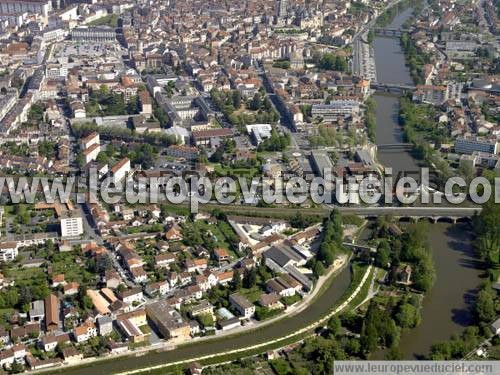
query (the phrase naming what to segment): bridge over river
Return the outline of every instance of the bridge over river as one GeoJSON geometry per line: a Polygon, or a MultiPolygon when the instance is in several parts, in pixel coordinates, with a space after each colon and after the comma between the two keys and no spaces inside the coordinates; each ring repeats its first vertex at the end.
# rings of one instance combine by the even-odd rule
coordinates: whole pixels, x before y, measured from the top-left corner
{"type": "Polygon", "coordinates": [[[399,38],[404,32],[409,31],[405,29],[386,27],[375,27],[374,30],[375,35],[379,36],[388,37],[395,37],[399,38]]]}
{"type": "Polygon", "coordinates": [[[390,150],[402,150],[411,149],[413,148],[413,144],[409,143],[392,143],[390,144],[381,144],[377,145],[377,149],[381,151],[390,150]]]}
{"type": "Polygon", "coordinates": [[[483,210],[479,207],[463,207],[457,206],[453,207],[437,206],[407,206],[403,207],[385,206],[378,207],[370,206],[364,207],[360,206],[354,207],[341,207],[340,212],[348,214],[353,214],[367,218],[375,218],[379,216],[390,215],[397,219],[402,220],[417,221],[421,219],[429,220],[433,222],[450,222],[455,223],[459,221],[468,221],[474,216],[479,214],[483,210]]]}
{"type": "Polygon", "coordinates": [[[414,91],[416,90],[416,86],[412,85],[395,83],[387,83],[375,82],[371,82],[370,87],[375,90],[382,91],[393,92],[402,93],[410,91],[414,91]]]}

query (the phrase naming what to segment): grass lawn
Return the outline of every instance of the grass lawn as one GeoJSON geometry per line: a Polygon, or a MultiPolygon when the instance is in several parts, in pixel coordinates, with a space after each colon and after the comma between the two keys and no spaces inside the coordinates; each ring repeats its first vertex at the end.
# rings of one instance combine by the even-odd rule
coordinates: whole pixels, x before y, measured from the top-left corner
{"type": "Polygon", "coordinates": [[[256,302],[264,291],[259,288],[256,285],[255,287],[248,289],[244,288],[238,289],[238,293],[246,297],[249,301],[253,303],[256,302]]]}
{"type": "Polygon", "coordinates": [[[34,267],[36,268],[16,268],[10,269],[6,272],[5,273],[7,277],[12,278],[15,280],[19,279],[26,280],[36,279],[42,277],[46,278],[45,269],[43,268],[38,268],[34,267]]]}
{"type": "Polygon", "coordinates": [[[53,273],[56,274],[64,273],[66,281],[75,281],[79,283],[86,283],[94,278],[94,275],[93,275],[85,269],[84,259],[77,256],[76,254],[70,252],[68,253],[60,253],[55,255],[53,259],[52,265],[53,273]],[[79,264],[76,260],[80,258],[81,259],[79,264]]]}
{"type": "Polygon", "coordinates": [[[227,242],[226,237],[223,233],[223,231],[229,231],[234,233],[230,225],[224,222],[219,222],[216,224],[208,224],[208,222],[204,220],[198,220],[194,222],[195,227],[200,231],[200,233],[206,232],[210,232],[217,239],[216,242],[217,246],[226,249],[229,253],[233,259],[237,259],[238,257],[236,253],[230,248],[230,244],[227,242]]]}
{"type": "Polygon", "coordinates": [[[109,26],[115,28],[118,26],[118,15],[112,14],[100,18],[95,20],[88,24],[91,26],[109,26]]]}
{"type": "Polygon", "coordinates": [[[288,297],[283,297],[281,298],[281,302],[285,304],[287,306],[293,305],[295,303],[301,300],[303,298],[299,295],[301,294],[296,293],[295,295],[288,297]]]}
{"type": "Polygon", "coordinates": [[[251,168],[235,168],[219,165],[221,164],[215,163],[211,165],[214,169],[215,172],[220,176],[231,176],[236,175],[234,176],[250,177],[250,178],[255,176],[259,173],[259,169],[255,167],[251,168]]]}
{"type": "Polygon", "coordinates": [[[139,329],[140,329],[142,333],[146,335],[151,334],[151,330],[150,326],[146,324],[147,325],[140,326],[139,329]]]}

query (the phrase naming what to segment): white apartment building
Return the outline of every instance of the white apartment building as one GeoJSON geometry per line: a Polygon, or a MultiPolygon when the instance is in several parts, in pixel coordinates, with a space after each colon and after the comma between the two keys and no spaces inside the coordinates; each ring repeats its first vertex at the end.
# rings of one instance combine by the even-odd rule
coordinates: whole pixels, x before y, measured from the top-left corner
{"type": "Polygon", "coordinates": [[[7,262],[15,260],[18,254],[18,247],[16,242],[6,242],[0,243],[0,261],[7,262]]]}
{"type": "Polygon", "coordinates": [[[92,133],[85,137],[80,140],[80,146],[82,149],[86,149],[90,147],[95,144],[100,144],[100,138],[98,133],[96,132],[92,132],[92,133]]]}
{"type": "Polygon", "coordinates": [[[0,3],[0,13],[8,14],[33,13],[39,14],[45,17],[47,17],[49,13],[52,9],[52,4],[51,0],[2,0],[0,3]]]}
{"type": "Polygon", "coordinates": [[[130,159],[126,158],[124,158],[115,165],[113,167],[111,171],[113,176],[113,180],[115,184],[119,182],[123,179],[124,179],[127,173],[131,171],[131,166],[130,159]]]}
{"type": "Polygon", "coordinates": [[[80,214],[76,211],[67,211],[61,215],[61,233],[62,237],[75,237],[80,236],[83,232],[83,220],[80,214]]]}
{"type": "Polygon", "coordinates": [[[85,160],[86,165],[87,164],[92,161],[96,160],[99,153],[100,153],[101,149],[99,144],[93,144],[93,145],[83,151],[83,155],[85,160]]]}

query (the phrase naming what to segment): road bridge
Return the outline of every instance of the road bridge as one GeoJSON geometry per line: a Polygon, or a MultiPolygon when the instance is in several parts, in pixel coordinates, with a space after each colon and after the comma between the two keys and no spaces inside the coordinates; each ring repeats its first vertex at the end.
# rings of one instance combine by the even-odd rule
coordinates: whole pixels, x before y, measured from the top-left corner
{"type": "Polygon", "coordinates": [[[374,219],[380,216],[389,215],[400,221],[411,221],[416,222],[422,220],[427,220],[434,223],[439,222],[447,222],[456,223],[460,221],[470,221],[472,217],[479,214],[483,210],[479,207],[460,207],[428,206],[416,206],[396,207],[390,206],[364,207],[359,206],[357,207],[340,207],[339,209],[342,213],[358,215],[367,219],[374,219]]]}
{"type": "MultiPolygon", "coordinates": [[[[326,205],[321,208],[304,208],[299,211],[304,215],[311,215],[324,217],[328,215],[331,210],[338,209],[342,214],[357,215],[368,219],[372,219],[382,216],[390,215],[398,220],[405,221],[412,221],[427,220],[433,222],[449,222],[468,221],[473,217],[481,212],[482,208],[478,206],[469,207],[457,206],[431,205],[433,204],[418,206],[363,206],[359,205],[351,206],[338,206],[333,205],[326,205]]],[[[246,205],[229,205],[211,204],[200,204],[200,209],[204,211],[209,212],[216,208],[224,212],[237,212],[241,215],[243,211],[248,216],[256,215],[269,217],[278,217],[282,219],[290,218],[297,214],[297,208],[281,207],[258,207],[246,205]]]]}
{"type": "Polygon", "coordinates": [[[392,144],[383,144],[377,145],[377,149],[380,150],[392,150],[409,149],[413,148],[413,145],[410,143],[396,143],[392,144]]]}
{"type": "Polygon", "coordinates": [[[398,28],[394,28],[384,27],[386,28],[380,27],[375,27],[374,30],[375,35],[379,36],[390,37],[395,37],[399,38],[403,34],[404,30],[398,28]]]}
{"type": "Polygon", "coordinates": [[[413,91],[417,89],[414,85],[404,84],[392,83],[388,83],[372,82],[370,85],[371,88],[375,90],[381,91],[394,92],[403,93],[401,92],[413,91]]]}

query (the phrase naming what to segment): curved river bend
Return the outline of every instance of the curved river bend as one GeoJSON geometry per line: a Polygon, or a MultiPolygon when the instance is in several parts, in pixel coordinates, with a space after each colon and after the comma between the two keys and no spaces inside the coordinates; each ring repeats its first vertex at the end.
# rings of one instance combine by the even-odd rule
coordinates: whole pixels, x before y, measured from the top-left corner
{"type": "MultiPolygon", "coordinates": [[[[456,226],[441,223],[430,226],[430,241],[433,251],[438,275],[436,283],[424,301],[422,322],[419,327],[403,334],[400,346],[406,358],[412,358],[426,353],[431,344],[446,339],[451,335],[461,331],[470,320],[469,306],[479,281],[468,230],[463,223],[456,226]]],[[[250,334],[228,337],[223,340],[203,342],[184,346],[172,351],[157,353],[148,353],[140,357],[125,357],[80,368],[54,369],[52,373],[77,374],[81,375],[108,374],[170,362],[211,353],[221,353],[239,347],[265,342],[303,327],[325,315],[348,288],[351,278],[350,270],[345,268],[323,294],[311,305],[300,314],[284,319],[250,334]]],[[[397,39],[383,38],[376,37],[374,43],[378,80],[382,82],[411,82],[408,71],[404,64],[404,58],[397,39]]],[[[402,141],[401,130],[397,122],[398,104],[397,97],[377,94],[373,97],[377,103],[377,140],[381,143],[394,143],[402,141]]],[[[395,173],[400,170],[415,170],[418,162],[407,152],[378,153],[379,160],[385,165],[393,167],[395,173]]],[[[397,15],[390,27],[398,26],[411,14],[409,10],[397,15]]]]}

